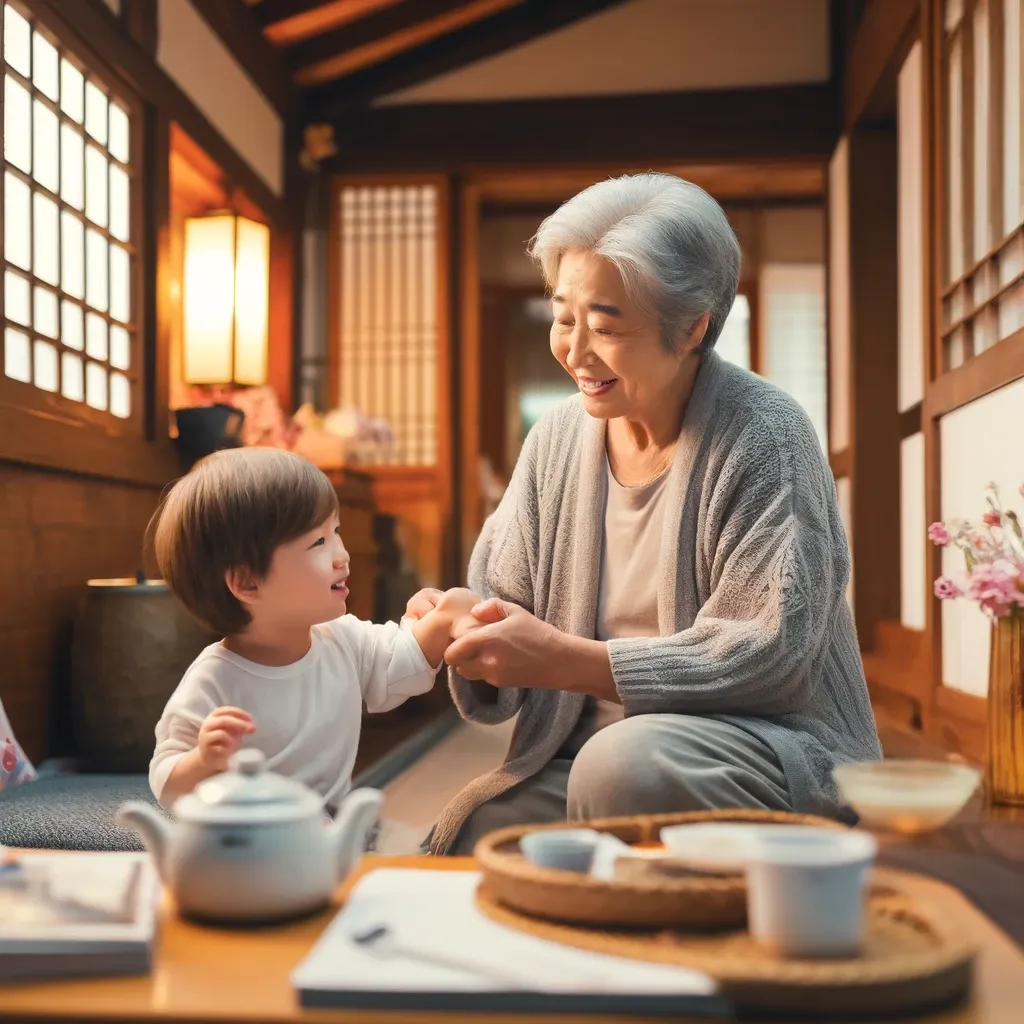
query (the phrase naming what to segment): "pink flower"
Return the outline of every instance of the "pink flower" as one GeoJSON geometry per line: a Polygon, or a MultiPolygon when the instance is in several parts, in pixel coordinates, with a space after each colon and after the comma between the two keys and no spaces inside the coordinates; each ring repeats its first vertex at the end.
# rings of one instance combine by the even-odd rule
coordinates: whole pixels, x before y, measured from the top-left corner
{"type": "Polygon", "coordinates": [[[937,546],[945,546],[951,541],[952,536],[946,524],[942,522],[934,522],[928,529],[928,538],[937,546]]]}
{"type": "Polygon", "coordinates": [[[983,523],[990,527],[1000,527],[1002,520],[1000,513],[993,510],[985,512],[982,518],[983,523]]]}
{"type": "Polygon", "coordinates": [[[990,563],[980,563],[975,566],[970,574],[967,595],[978,603],[990,616],[998,618],[1007,615],[1016,607],[1024,607],[1024,590],[1020,588],[1021,576],[1021,569],[1006,559],[998,559],[990,563]]]}
{"type": "Polygon", "coordinates": [[[935,580],[934,587],[934,592],[936,597],[941,600],[951,599],[959,597],[963,595],[963,591],[959,584],[953,580],[945,576],[940,576],[935,580]]]}

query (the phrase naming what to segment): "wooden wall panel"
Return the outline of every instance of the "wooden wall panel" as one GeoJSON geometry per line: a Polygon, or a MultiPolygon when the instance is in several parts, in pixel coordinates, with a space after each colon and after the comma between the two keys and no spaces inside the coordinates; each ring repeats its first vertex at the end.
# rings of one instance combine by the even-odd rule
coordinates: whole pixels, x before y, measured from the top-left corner
{"type": "Polygon", "coordinates": [[[0,696],[27,755],[37,763],[60,747],[69,732],[63,705],[71,624],[77,600],[88,578],[133,575],[140,566],[145,529],[159,499],[159,491],[9,465],[0,465],[0,557],[4,566],[0,578],[0,651],[5,662],[0,677],[0,696]]]}

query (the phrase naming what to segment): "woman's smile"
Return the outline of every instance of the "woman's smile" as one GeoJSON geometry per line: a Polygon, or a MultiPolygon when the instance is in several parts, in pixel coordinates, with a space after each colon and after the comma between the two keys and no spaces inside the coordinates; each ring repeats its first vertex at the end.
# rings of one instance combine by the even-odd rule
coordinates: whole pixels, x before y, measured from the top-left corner
{"type": "Polygon", "coordinates": [[[579,389],[587,396],[594,397],[605,394],[612,389],[617,382],[617,378],[600,379],[576,374],[575,378],[579,389]]]}

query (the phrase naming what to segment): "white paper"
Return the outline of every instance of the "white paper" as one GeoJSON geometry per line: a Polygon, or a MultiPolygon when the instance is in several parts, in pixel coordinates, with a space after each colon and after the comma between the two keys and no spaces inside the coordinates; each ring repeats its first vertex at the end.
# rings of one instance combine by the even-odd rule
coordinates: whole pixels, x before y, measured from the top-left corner
{"type": "Polygon", "coordinates": [[[513,930],[487,919],[474,905],[479,873],[380,868],[364,877],[354,888],[346,904],[292,976],[295,988],[316,991],[358,991],[456,993],[505,991],[509,986],[472,970],[439,965],[401,954],[381,955],[352,941],[351,937],[385,924],[398,949],[436,950],[448,959],[468,958],[472,964],[492,963],[496,968],[519,967],[534,992],[553,993],[637,995],[713,995],[717,988],[710,977],[689,969],[625,959],[568,947],[513,930]]]}

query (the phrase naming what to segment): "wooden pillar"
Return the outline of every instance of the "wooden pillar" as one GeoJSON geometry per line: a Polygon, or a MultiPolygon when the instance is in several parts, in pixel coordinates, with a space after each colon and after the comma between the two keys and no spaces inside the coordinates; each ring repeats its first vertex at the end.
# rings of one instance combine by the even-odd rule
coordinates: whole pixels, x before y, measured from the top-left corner
{"type": "Polygon", "coordinates": [[[863,649],[872,649],[877,625],[883,621],[900,619],[900,423],[898,410],[897,135],[894,123],[854,129],[849,136],[850,438],[852,488],[851,545],[856,574],[854,584],[854,614],[863,649]]]}

